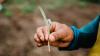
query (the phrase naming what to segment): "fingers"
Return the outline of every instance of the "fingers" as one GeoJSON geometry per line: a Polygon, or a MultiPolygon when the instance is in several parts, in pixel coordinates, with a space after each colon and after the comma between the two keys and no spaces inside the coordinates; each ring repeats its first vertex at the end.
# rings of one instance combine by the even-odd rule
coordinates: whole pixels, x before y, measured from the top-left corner
{"type": "Polygon", "coordinates": [[[43,32],[45,41],[48,41],[49,35],[50,31],[49,33],[49,29],[46,25],[43,29],[43,32]]]}
{"type": "Polygon", "coordinates": [[[41,42],[38,36],[37,35],[36,33],[34,36],[34,38],[35,42],[40,43],[41,42]]]}
{"type": "Polygon", "coordinates": [[[63,37],[63,34],[62,34],[63,32],[61,30],[55,31],[56,30],[56,27],[57,25],[60,25],[59,23],[56,22],[54,22],[51,24],[50,30],[52,33],[50,34],[50,32],[49,32],[49,28],[46,26],[45,27],[41,27],[37,29],[36,35],[37,34],[37,37],[35,38],[37,40],[37,42],[44,42],[44,43],[47,42],[49,39],[52,42],[55,41],[61,37],[63,37]],[[50,34],[50,35],[49,35],[50,34]]]}
{"type": "Polygon", "coordinates": [[[52,42],[56,41],[56,37],[52,34],[56,34],[54,33],[56,32],[52,33],[49,35],[49,41],[52,42]]]}
{"type": "Polygon", "coordinates": [[[56,27],[56,22],[53,22],[50,27],[50,32],[54,32],[56,27]]]}
{"type": "MultiPolygon", "coordinates": [[[[35,39],[39,41],[37,42],[39,42],[43,41],[41,42],[48,41],[50,32],[49,31],[49,30],[53,32],[55,29],[57,23],[55,22],[52,23],[50,28],[48,28],[48,26],[41,27],[37,29],[36,33],[37,37],[35,39]]],[[[51,36],[51,40],[52,39],[55,37],[51,36]]]]}
{"type": "Polygon", "coordinates": [[[44,41],[44,36],[43,31],[43,27],[41,27],[37,29],[37,35],[40,40],[41,42],[41,40],[44,41]]]}
{"type": "Polygon", "coordinates": [[[43,46],[43,44],[35,42],[37,43],[35,44],[39,47],[43,46]]]}
{"type": "Polygon", "coordinates": [[[47,45],[47,42],[49,37],[47,36],[49,36],[48,27],[46,25],[45,27],[41,27],[37,29],[35,36],[34,34],[34,39],[37,45],[37,46],[46,45],[47,45]]]}
{"type": "Polygon", "coordinates": [[[49,39],[52,43],[53,42],[57,40],[62,38],[63,36],[64,38],[64,33],[63,35],[62,30],[60,30],[55,32],[54,32],[50,34],[49,39]]]}
{"type": "Polygon", "coordinates": [[[38,47],[42,46],[42,43],[41,43],[39,38],[38,38],[37,34],[34,35],[34,39],[36,43],[36,44],[38,47]]]}
{"type": "Polygon", "coordinates": [[[64,43],[59,43],[58,47],[68,47],[70,43],[71,42],[68,42],[64,43]]]}
{"type": "Polygon", "coordinates": [[[52,22],[52,23],[50,27],[50,32],[55,32],[56,29],[60,27],[57,27],[61,25],[61,24],[57,22],[52,22]]]}
{"type": "Polygon", "coordinates": [[[42,29],[42,27],[40,27],[39,29],[38,27],[36,34],[35,32],[34,39],[35,41],[37,46],[39,47],[43,45],[42,41],[44,41],[44,35],[42,29]]]}

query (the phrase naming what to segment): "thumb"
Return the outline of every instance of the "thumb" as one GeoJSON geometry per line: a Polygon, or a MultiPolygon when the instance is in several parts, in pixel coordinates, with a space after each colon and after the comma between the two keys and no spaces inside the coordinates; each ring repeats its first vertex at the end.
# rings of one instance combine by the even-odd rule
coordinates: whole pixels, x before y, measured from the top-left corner
{"type": "Polygon", "coordinates": [[[49,41],[53,42],[61,38],[62,36],[61,31],[59,31],[51,33],[49,37],[49,41]]]}

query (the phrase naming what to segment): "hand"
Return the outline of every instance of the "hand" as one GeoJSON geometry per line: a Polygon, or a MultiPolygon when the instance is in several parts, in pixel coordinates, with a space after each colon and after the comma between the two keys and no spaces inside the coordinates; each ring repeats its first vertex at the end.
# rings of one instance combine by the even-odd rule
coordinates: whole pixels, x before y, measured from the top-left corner
{"type": "Polygon", "coordinates": [[[67,25],[56,22],[53,22],[50,27],[50,35],[48,32],[48,26],[40,27],[38,28],[34,36],[34,39],[38,47],[39,45],[39,47],[42,46],[47,45],[48,41],[50,41],[50,45],[52,46],[59,47],[66,47],[70,44],[73,39],[73,33],[72,29],[68,26],[67,25]]]}

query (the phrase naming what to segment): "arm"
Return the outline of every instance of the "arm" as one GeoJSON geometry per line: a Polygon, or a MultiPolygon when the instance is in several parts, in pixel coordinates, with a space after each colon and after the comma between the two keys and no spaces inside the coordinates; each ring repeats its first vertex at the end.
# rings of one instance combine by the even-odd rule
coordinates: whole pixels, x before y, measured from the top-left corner
{"type": "Polygon", "coordinates": [[[94,44],[96,40],[98,28],[100,20],[100,16],[97,16],[95,19],[86,25],[79,29],[75,28],[77,27],[72,26],[71,29],[73,30],[74,34],[74,38],[70,45],[68,47],[62,48],[58,48],[61,50],[72,50],[80,48],[91,48],[94,44]]]}

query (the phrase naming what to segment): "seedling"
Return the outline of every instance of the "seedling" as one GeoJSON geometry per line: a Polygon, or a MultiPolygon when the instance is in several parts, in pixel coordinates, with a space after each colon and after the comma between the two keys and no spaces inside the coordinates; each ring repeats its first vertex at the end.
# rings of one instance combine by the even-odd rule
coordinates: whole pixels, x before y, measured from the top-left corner
{"type": "MultiPolygon", "coordinates": [[[[48,33],[50,34],[50,28],[51,20],[49,19],[47,19],[46,14],[45,14],[43,9],[41,9],[43,8],[39,6],[39,9],[42,15],[46,26],[48,26],[48,31],[49,29],[48,33]]],[[[48,38],[48,51],[50,52],[51,51],[50,47],[50,43],[48,38]]]]}

